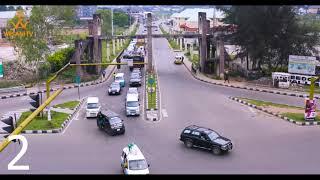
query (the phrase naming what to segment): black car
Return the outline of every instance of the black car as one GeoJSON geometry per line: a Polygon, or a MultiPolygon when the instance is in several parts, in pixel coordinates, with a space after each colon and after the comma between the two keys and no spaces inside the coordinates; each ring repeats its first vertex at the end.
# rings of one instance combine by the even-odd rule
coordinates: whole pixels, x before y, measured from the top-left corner
{"type": "Polygon", "coordinates": [[[141,86],[141,79],[139,75],[137,74],[132,74],[130,78],[129,83],[130,87],[139,86],[141,86]]]}
{"type": "Polygon", "coordinates": [[[109,86],[108,93],[110,95],[116,95],[114,94],[120,95],[121,93],[121,88],[120,83],[116,82],[114,82],[109,86]]]}
{"type": "Polygon", "coordinates": [[[119,116],[119,115],[109,110],[105,111],[102,111],[98,113],[97,118],[97,125],[99,128],[99,129],[103,130],[109,134],[109,135],[124,134],[125,132],[125,127],[123,121],[119,116]]]}
{"type": "Polygon", "coordinates": [[[223,153],[221,152],[226,152],[232,149],[233,147],[233,143],[232,145],[231,140],[220,135],[218,133],[211,129],[198,126],[194,125],[193,125],[186,127],[182,132],[179,139],[183,142],[184,142],[185,146],[189,148],[194,147],[198,147],[210,150],[212,151],[212,153],[217,155],[223,153]]]}

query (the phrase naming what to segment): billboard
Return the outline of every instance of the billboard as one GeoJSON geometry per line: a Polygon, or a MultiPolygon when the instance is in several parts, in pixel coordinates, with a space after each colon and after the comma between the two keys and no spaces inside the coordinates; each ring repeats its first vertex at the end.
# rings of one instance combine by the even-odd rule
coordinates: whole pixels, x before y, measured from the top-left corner
{"type": "Polygon", "coordinates": [[[304,114],[305,120],[315,120],[316,116],[316,104],[315,99],[311,100],[310,99],[306,99],[305,102],[305,116],[304,114]]]}
{"type": "Polygon", "coordinates": [[[289,55],[289,59],[288,72],[291,73],[301,74],[312,75],[316,75],[316,67],[318,64],[318,60],[317,62],[316,57],[308,56],[301,56],[289,55]]]}

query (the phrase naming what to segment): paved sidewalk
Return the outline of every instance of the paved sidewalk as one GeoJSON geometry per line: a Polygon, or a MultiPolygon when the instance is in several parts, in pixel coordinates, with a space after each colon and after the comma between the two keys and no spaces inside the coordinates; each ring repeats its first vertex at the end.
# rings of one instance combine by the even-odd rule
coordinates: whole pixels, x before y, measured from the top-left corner
{"type": "MultiPolygon", "coordinates": [[[[256,91],[260,91],[265,92],[278,94],[285,95],[301,97],[308,97],[308,93],[306,92],[298,91],[294,91],[285,89],[281,89],[269,87],[259,86],[255,86],[245,82],[240,82],[232,80],[230,80],[230,83],[224,83],[224,80],[218,80],[210,78],[204,75],[204,74],[197,71],[197,73],[193,73],[191,68],[192,64],[188,59],[189,58],[185,56],[185,58],[184,65],[195,78],[202,81],[213,84],[225,86],[236,88],[245,89],[256,91]]],[[[316,99],[320,99],[320,97],[319,96],[315,96],[316,99]]]]}

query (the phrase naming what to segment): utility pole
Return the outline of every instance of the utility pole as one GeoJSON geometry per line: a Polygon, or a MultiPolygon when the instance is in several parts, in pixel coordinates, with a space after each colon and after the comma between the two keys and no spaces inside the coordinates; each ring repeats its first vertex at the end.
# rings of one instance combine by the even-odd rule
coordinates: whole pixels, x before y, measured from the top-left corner
{"type": "Polygon", "coordinates": [[[149,73],[151,70],[152,72],[153,66],[152,60],[153,62],[152,55],[152,17],[151,13],[148,13],[147,16],[147,43],[148,59],[148,69],[149,73]]]}
{"type": "Polygon", "coordinates": [[[112,37],[114,35],[113,22],[113,7],[111,7],[111,19],[112,33],[112,37]]]}

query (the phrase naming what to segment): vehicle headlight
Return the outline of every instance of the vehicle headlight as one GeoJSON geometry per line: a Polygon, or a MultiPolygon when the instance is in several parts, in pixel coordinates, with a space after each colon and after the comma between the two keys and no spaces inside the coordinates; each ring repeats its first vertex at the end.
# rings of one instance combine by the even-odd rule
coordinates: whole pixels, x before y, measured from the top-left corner
{"type": "Polygon", "coordinates": [[[108,92],[112,91],[110,90],[112,89],[108,89],[108,92]]]}

